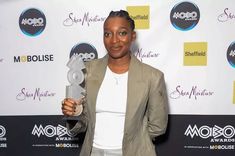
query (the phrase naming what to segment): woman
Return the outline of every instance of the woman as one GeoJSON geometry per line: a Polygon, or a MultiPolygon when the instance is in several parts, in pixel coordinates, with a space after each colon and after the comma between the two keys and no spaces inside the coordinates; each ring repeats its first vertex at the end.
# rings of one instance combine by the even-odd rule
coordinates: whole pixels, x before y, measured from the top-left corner
{"type": "MultiPolygon", "coordinates": [[[[104,23],[104,30],[103,41],[108,54],[102,58],[88,62],[86,64],[87,75],[86,80],[86,93],[85,101],[83,105],[83,110],[79,116],[79,120],[74,124],[68,121],[67,126],[71,133],[86,132],[84,141],[80,155],[83,156],[141,156],[156,156],[154,145],[151,140],[165,132],[167,124],[167,98],[164,77],[162,72],[139,61],[135,56],[131,54],[130,48],[132,43],[136,38],[135,26],[134,22],[126,11],[121,10],[116,12],[111,11],[104,23]]],[[[76,102],[72,99],[65,99],[62,105],[62,111],[64,115],[69,116],[74,115],[77,104],[81,105],[82,99],[76,102]]]]}

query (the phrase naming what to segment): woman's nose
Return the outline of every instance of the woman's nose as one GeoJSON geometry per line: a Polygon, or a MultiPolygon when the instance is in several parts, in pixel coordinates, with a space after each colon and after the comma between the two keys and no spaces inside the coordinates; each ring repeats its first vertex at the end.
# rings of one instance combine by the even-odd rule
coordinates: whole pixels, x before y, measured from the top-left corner
{"type": "Polygon", "coordinates": [[[115,43],[119,42],[120,41],[118,36],[115,34],[114,34],[112,38],[112,42],[115,43]]]}

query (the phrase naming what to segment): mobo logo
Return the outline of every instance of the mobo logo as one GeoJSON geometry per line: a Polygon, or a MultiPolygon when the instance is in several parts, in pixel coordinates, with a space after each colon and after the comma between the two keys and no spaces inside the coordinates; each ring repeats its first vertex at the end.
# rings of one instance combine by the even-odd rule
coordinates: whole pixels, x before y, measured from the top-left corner
{"type": "Polygon", "coordinates": [[[4,137],[6,133],[6,131],[5,126],[4,128],[1,124],[0,126],[0,138],[4,137]]]}
{"type": "Polygon", "coordinates": [[[19,19],[19,25],[21,30],[25,35],[32,36],[36,36],[42,33],[45,28],[46,24],[46,19],[44,13],[39,10],[34,8],[30,8],[22,12],[19,19]]]}
{"type": "Polygon", "coordinates": [[[235,68],[235,42],[233,42],[233,44],[232,42],[228,48],[227,53],[227,59],[230,65],[235,68]]]}
{"type": "Polygon", "coordinates": [[[72,49],[70,53],[70,58],[75,54],[76,54],[80,57],[81,57],[84,62],[91,61],[89,60],[97,59],[98,57],[98,55],[96,49],[91,45],[86,43],[82,43],[75,45],[72,49]]]}
{"type": "Polygon", "coordinates": [[[220,127],[216,125],[213,127],[211,127],[204,125],[198,128],[197,125],[194,125],[193,128],[190,124],[183,135],[190,136],[192,139],[194,136],[198,136],[204,139],[206,139],[210,137],[217,138],[222,136],[228,139],[233,137],[235,133],[235,130],[233,126],[229,125],[228,125],[223,128],[220,127]]]}
{"type": "Polygon", "coordinates": [[[170,15],[170,19],[172,24],[175,28],[179,30],[184,31],[190,30],[196,26],[198,22],[200,17],[200,13],[198,8],[195,4],[188,2],[183,2],[175,5],[171,11],[170,15]]]}
{"type": "Polygon", "coordinates": [[[36,126],[38,125],[35,125],[32,131],[32,135],[37,135],[39,137],[42,135],[44,135],[48,137],[52,137],[56,136],[61,137],[65,135],[73,136],[75,135],[70,134],[67,129],[67,128],[61,125],[56,126],[58,127],[52,125],[48,125],[44,127],[42,125],[36,126]]]}

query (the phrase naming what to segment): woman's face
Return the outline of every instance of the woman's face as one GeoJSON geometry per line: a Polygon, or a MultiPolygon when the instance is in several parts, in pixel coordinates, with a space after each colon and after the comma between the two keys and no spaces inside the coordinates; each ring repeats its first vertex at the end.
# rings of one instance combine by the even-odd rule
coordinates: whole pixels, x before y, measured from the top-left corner
{"type": "Polygon", "coordinates": [[[129,22],[124,18],[120,17],[109,17],[104,24],[104,32],[103,39],[105,47],[108,52],[109,56],[110,56],[115,59],[118,59],[127,56],[129,57],[131,44],[135,39],[136,38],[136,34],[133,30],[132,32],[129,22]]]}

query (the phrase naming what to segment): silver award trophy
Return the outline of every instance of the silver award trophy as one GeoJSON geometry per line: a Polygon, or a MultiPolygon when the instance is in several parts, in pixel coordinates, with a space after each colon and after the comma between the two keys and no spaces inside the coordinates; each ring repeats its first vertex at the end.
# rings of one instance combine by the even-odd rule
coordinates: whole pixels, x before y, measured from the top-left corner
{"type": "MultiPolygon", "coordinates": [[[[70,68],[67,74],[67,78],[71,85],[67,86],[66,87],[66,98],[71,98],[75,100],[78,100],[84,97],[85,95],[85,81],[84,83],[85,76],[84,72],[85,68],[84,62],[83,61],[80,56],[79,56],[76,54],[74,54],[70,59],[67,64],[68,67],[70,68]]],[[[74,116],[67,116],[63,119],[68,120],[77,120],[80,112],[76,111],[75,112],[74,116]]],[[[83,108],[82,104],[80,105],[76,105],[76,110],[82,110],[83,108]]]]}

